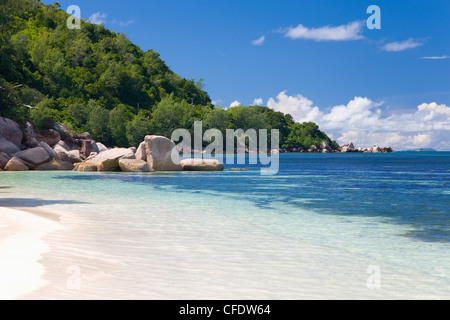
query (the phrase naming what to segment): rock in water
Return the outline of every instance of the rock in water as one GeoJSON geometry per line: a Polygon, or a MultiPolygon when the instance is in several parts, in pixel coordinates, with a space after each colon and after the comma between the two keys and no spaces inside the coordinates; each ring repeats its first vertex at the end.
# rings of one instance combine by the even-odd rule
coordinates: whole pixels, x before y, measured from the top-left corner
{"type": "Polygon", "coordinates": [[[339,152],[346,153],[351,152],[355,152],[356,150],[353,143],[351,141],[350,143],[345,145],[341,146],[339,150],[341,151],[339,152]]]}
{"type": "Polygon", "coordinates": [[[145,148],[146,150],[147,162],[152,170],[156,171],[181,171],[182,167],[180,161],[179,155],[176,149],[175,143],[169,139],[165,137],[151,135],[153,136],[145,136],[145,148]]]}
{"type": "Polygon", "coordinates": [[[135,159],[120,159],[119,161],[119,165],[122,171],[125,172],[151,172],[153,171],[150,167],[146,161],[135,159]]]}
{"type": "MultiPolygon", "coordinates": [[[[87,163],[97,165],[98,171],[118,171],[120,167],[119,162],[120,159],[135,159],[135,155],[131,150],[124,148],[115,148],[100,153],[94,157],[87,160],[87,163]]],[[[81,168],[84,166],[79,166],[75,168],[81,168]]]]}
{"type": "Polygon", "coordinates": [[[98,171],[98,165],[94,163],[84,162],[82,163],[76,163],[73,170],[75,171],[86,172],[94,172],[98,171]]]}
{"type": "Polygon", "coordinates": [[[67,171],[72,170],[74,169],[74,165],[69,161],[63,161],[55,159],[54,159],[49,162],[43,164],[35,168],[37,169],[34,170],[41,171],[67,171]]]}
{"type": "Polygon", "coordinates": [[[381,152],[381,148],[377,146],[375,146],[371,148],[370,151],[372,153],[379,153],[381,152]]]}
{"type": "Polygon", "coordinates": [[[224,169],[224,165],[219,162],[218,160],[212,159],[185,159],[181,161],[181,163],[183,171],[223,171],[224,169]]]}

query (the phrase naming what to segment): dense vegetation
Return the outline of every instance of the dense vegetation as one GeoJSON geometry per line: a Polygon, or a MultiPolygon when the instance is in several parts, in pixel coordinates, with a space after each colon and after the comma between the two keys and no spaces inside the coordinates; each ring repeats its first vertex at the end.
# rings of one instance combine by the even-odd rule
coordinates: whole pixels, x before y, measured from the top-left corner
{"type": "Polygon", "coordinates": [[[313,144],[319,145],[323,140],[333,147],[338,146],[313,123],[295,124],[291,116],[263,107],[252,106],[248,107],[239,106],[227,110],[213,106],[208,95],[202,88],[202,82],[184,79],[172,71],[154,50],[144,52],[121,34],[117,34],[103,27],[82,21],[81,29],[70,30],[67,26],[68,14],[59,8],[59,4],[45,5],[37,0],[0,0],[0,116],[11,118],[22,124],[29,120],[37,127],[43,129],[52,127],[55,121],[64,123],[77,133],[87,131],[97,140],[111,146],[136,146],[146,134],[158,134],[170,137],[173,130],[179,128],[192,129],[194,121],[202,119],[205,129],[216,128],[224,132],[226,128],[235,129],[280,129],[281,145],[288,148],[299,147],[308,148],[313,144]]]}

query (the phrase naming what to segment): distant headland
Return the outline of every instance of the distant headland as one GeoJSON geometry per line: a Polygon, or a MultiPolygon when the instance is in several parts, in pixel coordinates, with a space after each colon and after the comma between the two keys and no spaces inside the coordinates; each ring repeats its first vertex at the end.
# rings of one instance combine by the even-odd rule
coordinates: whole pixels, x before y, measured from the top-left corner
{"type": "Polygon", "coordinates": [[[419,148],[415,149],[404,150],[401,152],[438,152],[437,150],[430,148],[419,148]]]}

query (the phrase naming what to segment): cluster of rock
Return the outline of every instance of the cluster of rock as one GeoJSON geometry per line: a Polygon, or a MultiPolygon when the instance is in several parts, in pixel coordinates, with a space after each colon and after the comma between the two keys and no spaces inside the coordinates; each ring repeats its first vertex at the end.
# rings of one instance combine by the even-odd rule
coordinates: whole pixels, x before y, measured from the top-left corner
{"type": "Polygon", "coordinates": [[[95,143],[88,133],[77,136],[70,136],[70,130],[65,126],[61,124],[56,124],[54,129],[36,131],[32,124],[28,123],[23,131],[17,123],[9,119],[0,117],[0,170],[10,171],[45,170],[73,170],[76,163],[82,162],[92,150],[99,152],[101,150],[107,150],[104,145],[95,143]]]}
{"type": "Polygon", "coordinates": [[[12,120],[0,117],[0,170],[11,171],[21,171],[36,170],[40,171],[71,170],[86,172],[107,171],[140,172],[167,171],[222,171],[225,167],[217,160],[195,159],[180,160],[176,151],[175,154],[175,163],[172,159],[172,152],[175,147],[175,143],[169,139],[161,136],[146,136],[144,141],[140,144],[139,148],[108,148],[102,144],[94,141],[88,132],[76,136],[70,135],[69,129],[60,124],[54,129],[36,131],[31,124],[27,124],[27,128],[22,131],[18,124],[12,120]]]}
{"type": "Polygon", "coordinates": [[[174,142],[165,137],[152,135],[147,135],[138,148],[116,148],[107,150],[99,153],[93,152],[82,162],[76,164],[74,170],[79,171],[112,171],[135,172],[174,171],[220,171],[224,170],[224,165],[217,160],[199,159],[180,159],[174,142]]]}
{"type": "Polygon", "coordinates": [[[313,145],[308,149],[304,149],[300,147],[299,148],[281,149],[276,152],[283,153],[292,153],[290,152],[297,153],[391,153],[395,151],[390,147],[380,147],[376,146],[369,148],[355,148],[354,144],[352,143],[347,144],[343,145],[336,149],[332,149],[326,142],[322,142],[320,146],[313,145]]]}
{"type": "Polygon", "coordinates": [[[370,148],[355,148],[354,144],[353,143],[349,143],[349,144],[344,145],[339,148],[339,152],[346,153],[391,153],[395,151],[390,147],[382,147],[374,146],[370,148]]]}
{"type": "MultiPolygon", "coordinates": [[[[355,148],[353,143],[351,143],[341,146],[336,149],[331,148],[326,142],[322,142],[319,146],[313,145],[308,149],[305,149],[301,147],[295,148],[288,148],[272,149],[265,152],[258,150],[256,152],[251,150],[247,147],[241,151],[247,154],[252,154],[256,153],[258,154],[267,153],[271,154],[286,153],[346,153],[350,152],[355,153],[391,153],[395,151],[391,148],[381,148],[377,146],[370,148],[355,148]]],[[[186,151],[191,154],[203,154],[206,152],[204,150],[200,151],[198,150],[190,149],[189,147],[178,145],[179,151],[180,154],[186,151]]],[[[227,150],[220,153],[224,154],[230,153],[233,154],[239,154],[239,149],[235,148],[229,152],[227,150]]]]}

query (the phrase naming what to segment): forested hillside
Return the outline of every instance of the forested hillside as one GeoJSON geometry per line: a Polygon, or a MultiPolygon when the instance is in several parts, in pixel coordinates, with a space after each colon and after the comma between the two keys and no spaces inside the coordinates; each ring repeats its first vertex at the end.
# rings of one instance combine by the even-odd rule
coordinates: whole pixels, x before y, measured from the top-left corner
{"type": "Polygon", "coordinates": [[[55,121],[66,124],[76,133],[87,131],[97,140],[111,146],[136,146],[146,134],[159,134],[169,137],[174,129],[181,128],[191,129],[195,120],[204,120],[204,129],[215,128],[222,130],[229,128],[280,129],[282,146],[308,149],[313,144],[317,145],[324,141],[334,148],[338,146],[313,123],[299,124],[294,122],[291,116],[263,107],[235,107],[228,110],[214,107],[209,96],[202,88],[202,82],[183,78],[171,70],[154,50],[144,52],[123,34],[118,34],[101,26],[82,21],[81,28],[70,30],[67,26],[68,15],[58,4],[46,5],[37,0],[0,0],[0,116],[11,118],[23,125],[29,120],[39,129],[51,128],[55,121]]]}

